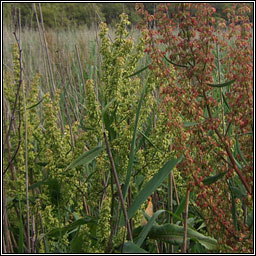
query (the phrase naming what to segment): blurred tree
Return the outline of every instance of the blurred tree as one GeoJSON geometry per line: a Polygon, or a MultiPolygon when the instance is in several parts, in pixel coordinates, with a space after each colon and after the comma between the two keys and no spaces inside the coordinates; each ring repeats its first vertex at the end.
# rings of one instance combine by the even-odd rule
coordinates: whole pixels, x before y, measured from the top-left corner
{"type": "MultiPolygon", "coordinates": [[[[45,27],[52,27],[50,28],[87,25],[89,28],[94,22],[98,22],[101,20],[112,26],[119,20],[119,15],[123,12],[127,13],[132,24],[135,25],[139,22],[140,18],[136,13],[135,8],[135,3],[53,3],[49,2],[45,3],[41,3],[45,27]]],[[[15,24],[19,7],[21,11],[21,26],[36,26],[36,22],[32,8],[32,3],[17,3],[3,3],[3,21],[5,25],[10,24],[15,24]]],[[[224,10],[232,5],[232,3],[211,3],[216,10],[215,17],[218,18],[227,18],[224,10]]],[[[153,14],[156,7],[157,3],[151,3],[145,2],[144,5],[146,10],[151,14],[153,14]]],[[[170,16],[174,11],[171,4],[169,11],[170,16]]],[[[253,21],[253,12],[250,17],[251,21],[253,21]]],[[[246,3],[249,5],[253,7],[253,3],[246,3]]]]}

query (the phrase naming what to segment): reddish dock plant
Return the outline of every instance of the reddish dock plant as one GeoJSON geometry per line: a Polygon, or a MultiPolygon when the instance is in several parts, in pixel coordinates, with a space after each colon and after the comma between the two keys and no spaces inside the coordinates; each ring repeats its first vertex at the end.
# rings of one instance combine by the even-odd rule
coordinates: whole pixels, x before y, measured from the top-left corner
{"type": "Polygon", "coordinates": [[[149,13],[142,4],[136,4],[137,12],[143,16],[143,21],[138,27],[146,33],[146,52],[151,55],[152,63],[150,68],[162,85],[161,91],[164,106],[169,106],[166,110],[169,117],[168,127],[173,137],[173,150],[186,156],[178,168],[187,183],[188,189],[193,189],[197,195],[196,204],[201,210],[209,233],[219,239],[221,246],[227,246],[237,252],[252,252],[252,239],[246,218],[244,220],[245,209],[252,209],[253,176],[253,65],[252,24],[248,18],[252,8],[247,4],[234,4],[232,8],[226,10],[227,20],[214,18],[216,10],[208,3],[169,3],[158,5],[153,15],[149,13]],[[222,177],[210,184],[205,179],[211,176],[222,177]],[[154,29],[149,29],[148,24],[154,21],[156,25],[154,29]],[[174,69],[176,76],[169,76],[174,69]]]}

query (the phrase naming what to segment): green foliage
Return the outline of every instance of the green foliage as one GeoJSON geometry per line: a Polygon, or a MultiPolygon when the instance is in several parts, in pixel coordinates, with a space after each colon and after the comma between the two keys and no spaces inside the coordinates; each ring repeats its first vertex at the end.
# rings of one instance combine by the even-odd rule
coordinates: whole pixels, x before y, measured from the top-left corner
{"type": "MultiPolygon", "coordinates": [[[[144,53],[151,50],[146,46],[151,42],[149,27],[136,38],[129,31],[131,24],[126,14],[118,15],[125,10],[130,15],[133,24],[142,19],[134,14],[134,3],[116,3],[112,4],[92,3],[41,3],[46,27],[73,27],[85,24],[89,26],[101,19],[112,25],[117,24],[113,35],[104,22],[100,24],[96,39],[85,41],[81,30],[45,32],[57,90],[50,94],[48,71],[38,53],[32,54],[31,47],[37,44],[22,36],[24,51],[24,73],[23,82],[25,96],[21,89],[17,95],[20,82],[19,48],[14,44],[11,57],[5,64],[3,70],[3,136],[6,140],[3,162],[4,169],[9,165],[4,178],[6,208],[9,226],[4,234],[6,240],[11,232],[13,249],[8,247],[8,252],[27,253],[28,245],[26,229],[27,225],[27,207],[30,208],[30,226],[34,233],[31,246],[34,253],[121,253],[150,253],[165,252],[173,247],[174,253],[180,252],[184,236],[183,213],[186,208],[185,186],[195,186],[195,191],[190,193],[188,220],[188,252],[200,253],[228,251],[232,249],[225,245],[217,246],[217,241],[212,238],[214,227],[210,221],[209,209],[214,210],[218,230],[223,235],[226,230],[218,224],[227,225],[223,213],[214,202],[217,195],[221,206],[229,196],[230,208],[227,218],[240,236],[231,239],[250,239],[253,223],[251,201],[241,180],[225,167],[233,164],[229,160],[220,168],[211,168],[217,160],[212,155],[212,149],[223,155],[213,128],[207,122],[207,106],[204,105],[200,118],[191,118],[202,109],[198,108],[203,101],[203,90],[190,105],[184,105],[195,92],[195,86],[191,80],[182,76],[185,64],[168,58],[155,47],[151,58],[145,58],[144,53]],[[105,128],[117,174],[125,200],[124,204],[133,229],[133,242],[129,241],[120,204],[119,192],[114,179],[111,166],[104,142],[103,127],[105,128]],[[144,227],[140,226],[147,199],[151,194],[155,212],[144,227]],[[26,202],[25,155],[28,154],[29,188],[29,206],[26,202]],[[167,196],[173,189],[167,179],[171,171],[176,182],[172,200],[167,196]],[[23,95],[26,103],[27,131],[25,125],[23,95]],[[35,62],[39,62],[40,75],[35,73],[35,62]],[[7,138],[7,132],[12,119],[14,120],[7,138]],[[207,148],[207,140],[216,146],[207,148]],[[27,133],[27,152],[25,146],[25,133],[27,133]],[[222,186],[227,189],[221,192],[217,190],[222,186]],[[170,91],[176,84],[178,89],[170,91]],[[167,97],[162,96],[169,92],[167,97]]],[[[214,69],[213,79],[206,83],[207,95],[218,102],[212,112],[214,118],[219,116],[223,107],[225,116],[230,114],[235,105],[230,90],[237,87],[237,80],[224,76],[227,71],[223,66],[221,78],[228,83],[221,83],[214,69]],[[220,104],[221,96],[225,102],[220,104]]],[[[228,126],[221,128],[232,149],[230,153],[239,169],[249,170],[252,160],[246,146],[251,138],[250,131],[236,132],[237,120],[231,120],[228,126]]],[[[17,3],[11,5],[4,3],[5,23],[16,8],[21,8],[22,26],[33,26],[35,19],[31,4],[17,3]]],[[[154,13],[157,4],[145,3],[150,15],[154,13]]],[[[176,9],[170,8],[168,15],[172,16],[176,9]]]]}
{"type": "MultiPolygon", "coordinates": [[[[127,13],[131,21],[132,25],[137,25],[141,18],[135,13],[135,3],[41,3],[45,26],[49,28],[57,28],[61,27],[66,28],[72,26],[80,26],[85,24],[89,27],[94,23],[105,20],[108,25],[115,26],[119,19],[119,15],[123,12],[127,13]]],[[[18,10],[20,7],[21,13],[22,26],[36,27],[36,21],[32,9],[32,3],[3,3],[3,16],[5,24],[14,22],[17,17],[18,10]]],[[[216,10],[215,16],[217,20],[226,19],[226,14],[224,10],[231,7],[231,3],[212,3],[216,10]]],[[[156,3],[145,3],[145,8],[151,15],[155,12],[157,5],[156,3]]],[[[175,8],[171,7],[169,11],[170,16],[175,12],[175,8]]],[[[253,18],[251,15],[250,17],[251,21],[253,18]]]]}

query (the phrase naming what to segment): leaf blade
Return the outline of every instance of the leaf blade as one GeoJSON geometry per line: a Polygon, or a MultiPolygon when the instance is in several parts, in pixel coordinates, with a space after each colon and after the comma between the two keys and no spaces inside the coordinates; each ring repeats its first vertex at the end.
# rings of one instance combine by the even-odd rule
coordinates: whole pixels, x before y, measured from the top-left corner
{"type": "Polygon", "coordinates": [[[203,180],[204,185],[209,185],[215,182],[224,176],[227,172],[227,171],[220,173],[216,175],[208,177],[204,179],[203,180]]]}
{"type": "Polygon", "coordinates": [[[137,245],[133,243],[130,241],[129,241],[125,243],[123,249],[123,253],[148,253],[148,252],[141,248],[137,245]]]}
{"type": "Polygon", "coordinates": [[[97,146],[97,147],[84,153],[79,157],[72,162],[68,167],[66,167],[65,171],[69,170],[70,169],[74,168],[78,166],[87,164],[89,163],[97,157],[105,148],[104,146],[97,146]]]}
{"type": "Polygon", "coordinates": [[[234,80],[231,80],[227,82],[219,84],[211,84],[207,83],[208,86],[213,87],[220,88],[225,87],[230,85],[236,81],[236,79],[232,79],[234,80]]]}
{"type": "Polygon", "coordinates": [[[123,190],[123,196],[125,202],[126,198],[128,191],[130,181],[132,170],[134,160],[135,152],[135,147],[137,132],[138,123],[140,114],[140,111],[145,94],[147,87],[148,83],[147,82],[147,80],[142,91],[140,99],[136,113],[136,117],[135,124],[132,141],[131,146],[131,148],[129,156],[129,160],[128,165],[126,178],[125,183],[123,190]]]}
{"type": "Polygon", "coordinates": [[[177,164],[182,161],[183,157],[183,156],[178,159],[173,158],[168,161],[152,178],[144,187],[139,194],[135,199],[130,207],[129,206],[128,213],[128,218],[130,219],[135,213],[139,208],[143,202],[145,202],[148,197],[149,196],[155,191],[158,186],[160,186],[163,181],[177,164]]]}
{"type": "Polygon", "coordinates": [[[153,225],[156,219],[161,213],[165,212],[165,210],[158,210],[157,212],[153,214],[153,215],[148,222],[143,228],[141,232],[138,237],[138,239],[136,243],[139,247],[141,246],[149,232],[153,225]]]}

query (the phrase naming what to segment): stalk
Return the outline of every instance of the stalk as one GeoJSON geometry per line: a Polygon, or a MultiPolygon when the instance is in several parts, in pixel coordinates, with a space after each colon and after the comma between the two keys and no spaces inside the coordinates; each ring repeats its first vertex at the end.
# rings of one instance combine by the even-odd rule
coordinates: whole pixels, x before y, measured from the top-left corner
{"type": "MultiPolygon", "coordinates": [[[[222,92],[223,94],[222,88],[218,88],[220,89],[220,95],[222,110],[222,120],[223,132],[223,136],[225,133],[225,125],[224,110],[223,97],[222,92]]],[[[217,63],[218,79],[218,83],[221,84],[220,66],[219,53],[219,46],[216,42],[217,54],[217,63]]]]}
{"type": "MultiPolygon", "coordinates": [[[[228,145],[223,137],[217,128],[214,129],[214,130],[221,142],[224,146],[230,160],[232,165],[246,189],[249,194],[252,194],[251,188],[249,186],[244,177],[238,168],[231,152],[228,145]]],[[[212,119],[212,113],[209,105],[207,104],[206,106],[208,114],[210,119],[212,119]]],[[[205,91],[203,91],[203,96],[206,102],[207,102],[207,97],[205,91]]]]}
{"type": "MultiPolygon", "coordinates": [[[[169,194],[168,192],[169,210],[171,212],[173,212],[173,187],[172,176],[172,172],[171,172],[168,177],[168,190],[169,194]]],[[[169,245],[169,253],[171,253],[171,255],[174,251],[174,247],[173,245],[169,245]]],[[[170,213],[168,217],[170,223],[173,224],[173,217],[170,213]]]]}
{"type": "Polygon", "coordinates": [[[107,149],[107,152],[110,160],[112,171],[114,176],[118,191],[119,196],[121,203],[121,204],[126,222],[127,227],[128,231],[129,238],[132,242],[133,241],[132,232],[130,226],[129,220],[127,212],[125,205],[125,203],[121,189],[120,183],[119,180],[115,166],[111,150],[109,144],[107,136],[105,131],[104,124],[102,124],[103,132],[107,149]]]}
{"type": "MultiPolygon", "coordinates": [[[[49,71],[50,75],[51,81],[52,86],[50,87],[51,89],[52,98],[54,97],[56,90],[55,82],[54,81],[52,68],[49,53],[47,43],[45,35],[45,31],[44,26],[43,17],[40,3],[38,3],[40,16],[41,21],[42,31],[44,42],[45,48],[48,64],[49,71]]],[[[64,133],[64,129],[63,122],[60,110],[58,111],[59,117],[59,121],[62,132],[63,133],[64,133]]]]}
{"type": "Polygon", "coordinates": [[[46,64],[44,51],[43,48],[43,44],[42,39],[41,30],[38,17],[36,9],[36,6],[34,2],[32,5],[33,11],[34,11],[37,23],[39,35],[40,43],[42,49],[43,59],[44,67],[46,82],[48,86],[49,91],[51,91],[50,88],[51,88],[49,82],[47,70],[46,64]]]}
{"type": "Polygon", "coordinates": [[[183,240],[182,253],[186,253],[187,249],[187,224],[188,214],[189,200],[189,196],[190,192],[189,188],[187,188],[186,195],[185,213],[184,214],[184,235],[183,240]]]}
{"type": "Polygon", "coordinates": [[[174,189],[177,202],[178,207],[180,203],[179,200],[178,191],[176,185],[175,178],[173,172],[171,172],[171,173],[173,184],[174,189]]]}
{"type": "Polygon", "coordinates": [[[52,97],[54,96],[56,89],[54,80],[53,75],[50,59],[47,43],[45,35],[45,31],[44,26],[43,17],[40,3],[38,3],[40,16],[41,22],[42,33],[44,42],[45,49],[48,65],[50,75],[51,83],[52,84],[51,89],[52,97]]]}
{"type": "Polygon", "coordinates": [[[78,61],[80,72],[81,77],[83,85],[85,95],[86,97],[86,90],[85,83],[83,75],[82,64],[81,66],[80,56],[76,45],[75,44],[76,53],[78,61]]]}

